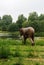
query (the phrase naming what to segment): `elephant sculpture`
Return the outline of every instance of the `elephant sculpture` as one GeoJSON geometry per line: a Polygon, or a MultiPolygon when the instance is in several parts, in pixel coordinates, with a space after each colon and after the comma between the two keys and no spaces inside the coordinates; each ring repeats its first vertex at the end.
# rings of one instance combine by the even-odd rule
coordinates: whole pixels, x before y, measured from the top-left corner
{"type": "Polygon", "coordinates": [[[26,44],[26,39],[29,38],[30,38],[32,45],[36,44],[34,42],[34,35],[35,31],[33,27],[28,27],[26,28],[20,28],[20,35],[23,36],[24,40],[24,44],[26,44]]]}

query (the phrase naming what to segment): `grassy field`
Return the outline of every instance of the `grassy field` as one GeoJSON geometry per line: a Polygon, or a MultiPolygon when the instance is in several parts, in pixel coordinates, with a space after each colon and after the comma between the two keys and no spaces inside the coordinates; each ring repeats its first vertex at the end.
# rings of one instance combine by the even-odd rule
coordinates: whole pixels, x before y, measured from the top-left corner
{"type": "Polygon", "coordinates": [[[29,39],[27,39],[26,44],[25,46],[22,42],[22,40],[8,39],[0,39],[0,65],[44,65],[44,37],[38,37],[36,38],[35,39],[35,46],[31,46],[31,41],[30,43],[29,39]]]}

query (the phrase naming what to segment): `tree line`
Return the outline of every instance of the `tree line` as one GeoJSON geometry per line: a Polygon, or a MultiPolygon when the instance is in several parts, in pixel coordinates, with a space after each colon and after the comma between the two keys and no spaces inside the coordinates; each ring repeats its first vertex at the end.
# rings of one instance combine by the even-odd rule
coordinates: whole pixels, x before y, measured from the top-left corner
{"type": "Polygon", "coordinates": [[[35,32],[44,32],[44,14],[37,15],[39,14],[36,12],[33,12],[29,13],[29,15],[27,19],[23,14],[19,15],[17,20],[16,23],[13,23],[12,20],[12,16],[10,15],[5,15],[1,18],[0,16],[0,30],[3,31],[7,31],[12,32],[19,31],[19,29],[23,27],[27,27],[32,26],[34,29],[35,27],[35,32]]]}

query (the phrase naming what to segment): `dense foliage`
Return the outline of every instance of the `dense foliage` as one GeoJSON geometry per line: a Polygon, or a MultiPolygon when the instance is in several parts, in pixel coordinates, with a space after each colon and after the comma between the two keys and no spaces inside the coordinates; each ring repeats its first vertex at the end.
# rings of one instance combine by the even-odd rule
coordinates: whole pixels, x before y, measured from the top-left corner
{"type": "Polygon", "coordinates": [[[8,31],[12,32],[17,31],[21,28],[23,27],[27,27],[32,26],[34,29],[35,27],[35,32],[44,32],[44,14],[42,14],[38,15],[37,12],[33,12],[29,14],[28,18],[27,18],[22,14],[18,16],[18,20],[17,20],[15,24],[14,22],[13,24],[11,15],[5,15],[1,18],[0,16],[0,30],[3,31],[8,31]]]}

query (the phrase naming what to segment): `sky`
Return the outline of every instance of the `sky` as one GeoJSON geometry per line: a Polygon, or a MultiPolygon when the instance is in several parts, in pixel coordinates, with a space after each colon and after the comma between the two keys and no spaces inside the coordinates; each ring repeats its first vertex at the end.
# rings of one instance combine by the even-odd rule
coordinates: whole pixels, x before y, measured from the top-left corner
{"type": "Polygon", "coordinates": [[[15,21],[17,20],[19,15],[22,14],[26,17],[28,17],[30,15],[28,14],[35,11],[39,14],[43,13],[44,15],[44,0],[0,0],[0,16],[3,17],[3,15],[11,15],[13,19],[13,22],[17,22],[15,21]]]}

